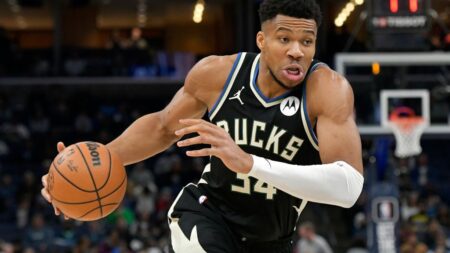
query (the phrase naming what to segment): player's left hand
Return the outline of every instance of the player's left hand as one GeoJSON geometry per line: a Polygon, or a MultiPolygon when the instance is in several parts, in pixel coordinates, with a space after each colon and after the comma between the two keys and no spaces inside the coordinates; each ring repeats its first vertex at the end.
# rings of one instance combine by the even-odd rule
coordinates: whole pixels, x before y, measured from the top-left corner
{"type": "Polygon", "coordinates": [[[215,156],[222,160],[223,163],[231,170],[237,173],[242,173],[247,174],[251,169],[253,165],[253,159],[250,154],[246,153],[237,145],[226,131],[220,127],[216,125],[201,119],[181,119],[180,123],[186,126],[174,132],[179,138],[187,134],[196,133],[199,135],[197,136],[176,142],[179,147],[185,147],[200,144],[208,144],[212,147],[195,150],[191,150],[186,152],[187,155],[192,157],[215,156]]]}

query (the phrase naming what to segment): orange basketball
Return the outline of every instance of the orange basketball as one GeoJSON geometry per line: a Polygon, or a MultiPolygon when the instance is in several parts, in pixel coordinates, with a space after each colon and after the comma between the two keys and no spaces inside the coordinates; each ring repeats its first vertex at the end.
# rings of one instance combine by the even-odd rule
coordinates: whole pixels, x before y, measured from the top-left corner
{"type": "Polygon", "coordinates": [[[126,172],[124,167],[118,156],[111,152],[102,144],[94,142],[79,142],[66,148],[56,156],[50,167],[48,175],[48,190],[52,198],[52,202],[65,215],[73,219],[84,221],[88,221],[97,220],[106,216],[112,212],[118,207],[124,196],[126,190],[127,180],[126,172]]]}

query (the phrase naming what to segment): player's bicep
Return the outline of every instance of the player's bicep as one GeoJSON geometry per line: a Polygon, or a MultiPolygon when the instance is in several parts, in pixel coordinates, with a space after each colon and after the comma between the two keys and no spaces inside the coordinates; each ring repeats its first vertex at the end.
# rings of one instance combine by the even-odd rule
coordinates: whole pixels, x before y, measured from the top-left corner
{"type": "Polygon", "coordinates": [[[351,116],[349,116],[345,119],[337,121],[330,117],[322,116],[318,117],[317,126],[317,132],[320,150],[320,156],[323,163],[330,163],[341,160],[346,162],[351,165],[359,171],[362,172],[363,168],[361,149],[361,142],[358,130],[355,122],[351,116]]]}

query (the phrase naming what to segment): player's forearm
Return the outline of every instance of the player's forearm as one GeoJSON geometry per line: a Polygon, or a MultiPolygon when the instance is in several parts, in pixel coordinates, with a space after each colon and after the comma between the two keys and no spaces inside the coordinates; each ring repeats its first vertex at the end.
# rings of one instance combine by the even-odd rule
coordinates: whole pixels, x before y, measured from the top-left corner
{"type": "Polygon", "coordinates": [[[362,190],[364,179],[360,173],[350,165],[341,161],[330,164],[302,166],[278,162],[255,156],[253,156],[253,166],[249,175],[265,182],[293,196],[310,201],[315,202],[335,205],[348,208],[354,205],[362,190]]]}
{"type": "Polygon", "coordinates": [[[173,133],[169,133],[162,123],[158,113],[153,113],[144,116],[138,119],[134,122],[118,137],[107,145],[109,149],[118,154],[124,164],[127,165],[141,161],[163,151],[172,145],[178,138],[173,133]]]}

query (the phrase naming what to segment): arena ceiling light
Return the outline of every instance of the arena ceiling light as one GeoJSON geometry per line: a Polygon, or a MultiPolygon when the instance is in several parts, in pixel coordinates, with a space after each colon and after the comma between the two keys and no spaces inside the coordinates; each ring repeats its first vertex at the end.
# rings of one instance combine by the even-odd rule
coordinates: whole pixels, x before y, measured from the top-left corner
{"type": "Polygon", "coordinates": [[[16,22],[18,26],[20,29],[24,29],[28,27],[28,25],[25,19],[22,15],[21,12],[21,8],[17,0],[8,0],[7,2],[11,11],[15,16],[16,22]]]}
{"type": "Polygon", "coordinates": [[[10,8],[13,13],[19,13],[21,10],[20,6],[18,5],[11,5],[10,8]]]}
{"type": "Polygon", "coordinates": [[[138,0],[137,5],[137,23],[139,27],[145,27],[147,22],[147,10],[148,10],[147,0],[138,0]]]}
{"type": "Polygon", "coordinates": [[[203,18],[203,13],[205,8],[205,4],[204,0],[198,0],[195,6],[193,16],[193,21],[196,23],[201,23],[203,18]]]}
{"type": "Polygon", "coordinates": [[[342,27],[346,21],[347,19],[355,9],[356,7],[356,6],[364,4],[364,0],[350,0],[341,11],[338,15],[334,21],[335,26],[340,27],[342,27]]]}
{"type": "Polygon", "coordinates": [[[19,27],[19,28],[24,29],[28,27],[28,25],[24,17],[20,15],[16,16],[16,21],[19,27]]]}

